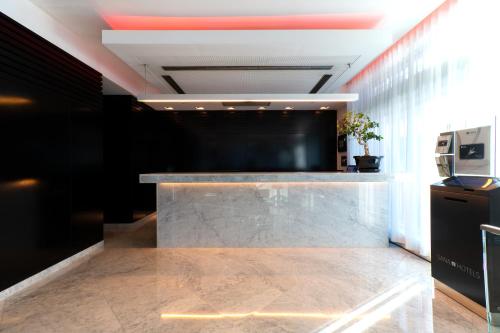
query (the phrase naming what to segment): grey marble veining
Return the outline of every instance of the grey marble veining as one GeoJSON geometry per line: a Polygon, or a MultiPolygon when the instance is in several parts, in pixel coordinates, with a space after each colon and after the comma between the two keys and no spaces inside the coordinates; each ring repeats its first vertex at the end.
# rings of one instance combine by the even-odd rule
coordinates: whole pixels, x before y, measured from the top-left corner
{"type": "Polygon", "coordinates": [[[258,333],[319,333],[326,328],[339,327],[326,332],[411,333],[489,333],[486,321],[439,292],[434,293],[429,263],[399,248],[289,249],[179,249],[136,248],[147,237],[154,244],[154,220],[134,232],[114,232],[105,236],[105,250],[81,265],[47,284],[15,295],[0,303],[0,333],[24,332],[29,333],[147,332],[192,333],[207,332],[258,333]],[[125,248],[128,242],[133,248],[125,248]]]}
{"type": "Polygon", "coordinates": [[[157,247],[261,247],[386,247],[388,243],[388,232],[387,184],[383,182],[319,183],[262,183],[240,184],[175,184],[163,183],[157,185],[157,247]]]}
{"type": "Polygon", "coordinates": [[[207,183],[236,182],[236,183],[255,182],[383,182],[388,179],[388,175],[377,173],[347,173],[325,172],[265,172],[243,173],[227,173],[162,173],[140,174],[140,183],[192,183],[196,182],[207,183]]]}

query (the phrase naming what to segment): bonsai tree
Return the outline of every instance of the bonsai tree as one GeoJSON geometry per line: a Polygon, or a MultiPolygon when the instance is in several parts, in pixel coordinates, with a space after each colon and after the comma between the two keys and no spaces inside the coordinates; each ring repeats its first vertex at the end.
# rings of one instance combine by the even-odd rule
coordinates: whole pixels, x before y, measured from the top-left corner
{"type": "Polygon", "coordinates": [[[373,139],[379,141],[380,141],[384,138],[382,136],[375,133],[373,129],[379,128],[379,123],[373,121],[366,115],[362,113],[355,113],[348,111],[350,112],[346,112],[342,119],[337,123],[337,128],[339,133],[354,137],[360,145],[364,146],[364,156],[370,156],[369,150],[368,141],[373,139]]]}

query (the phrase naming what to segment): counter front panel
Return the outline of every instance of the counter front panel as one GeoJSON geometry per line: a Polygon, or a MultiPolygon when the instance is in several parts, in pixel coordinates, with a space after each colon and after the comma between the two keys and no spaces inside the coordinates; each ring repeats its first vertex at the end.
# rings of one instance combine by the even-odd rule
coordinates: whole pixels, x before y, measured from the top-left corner
{"type": "Polygon", "coordinates": [[[256,174],[162,174],[142,175],[141,180],[145,182],[157,181],[157,247],[386,247],[388,242],[387,186],[384,175],[371,175],[322,173],[256,174]],[[356,182],[356,176],[360,176],[356,182]]]}

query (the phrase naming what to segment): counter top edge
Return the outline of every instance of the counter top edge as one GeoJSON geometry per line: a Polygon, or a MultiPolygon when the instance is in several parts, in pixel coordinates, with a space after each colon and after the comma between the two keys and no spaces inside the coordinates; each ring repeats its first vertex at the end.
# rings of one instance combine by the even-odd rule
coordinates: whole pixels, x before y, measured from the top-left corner
{"type": "Polygon", "coordinates": [[[367,182],[386,182],[389,178],[386,174],[376,173],[346,173],[324,172],[277,172],[275,173],[158,173],[140,174],[140,183],[252,183],[275,182],[367,182]]]}

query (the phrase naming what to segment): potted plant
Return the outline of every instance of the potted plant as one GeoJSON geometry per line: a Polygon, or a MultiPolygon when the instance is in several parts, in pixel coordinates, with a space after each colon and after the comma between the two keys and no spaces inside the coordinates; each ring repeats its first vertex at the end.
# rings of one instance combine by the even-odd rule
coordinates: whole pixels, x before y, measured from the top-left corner
{"type": "Polygon", "coordinates": [[[357,141],[361,145],[364,147],[364,156],[354,156],[358,170],[361,172],[379,172],[380,162],[383,156],[371,156],[369,150],[368,141],[373,139],[379,141],[380,141],[384,138],[380,135],[376,134],[374,130],[379,128],[379,123],[371,120],[367,115],[360,113],[346,112],[342,119],[338,122],[337,126],[339,134],[345,134],[349,136],[353,136],[357,141]]]}

